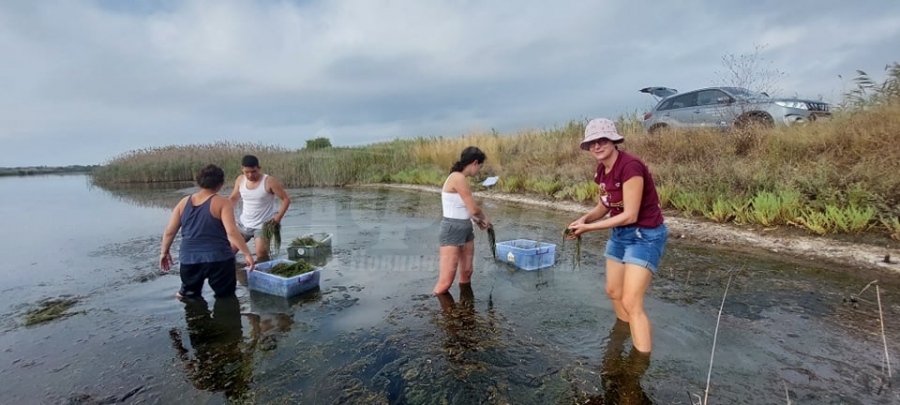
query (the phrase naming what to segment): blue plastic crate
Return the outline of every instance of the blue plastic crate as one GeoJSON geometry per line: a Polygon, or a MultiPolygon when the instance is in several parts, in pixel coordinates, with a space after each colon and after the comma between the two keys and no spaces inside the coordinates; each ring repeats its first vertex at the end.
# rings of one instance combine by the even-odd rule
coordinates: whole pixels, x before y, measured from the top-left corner
{"type": "Polygon", "coordinates": [[[288,259],[295,260],[302,258],[310,258],[324,255],[330,252],[332,247],[332,235],[327,233],[316,233],[312,234],[304,235],[303,238],[307,237],[311,237],[321,244],[314,246],[287,246],[288,259]]]}
{"type": "Polygon", "coordinates": [[[278,259],[270,261],[263,262],[256,265],[254,271],[248,274],[248,287],[252,290],[283,297],[291,297],[309,291],[313,290],[319,287],[321,268],[316,268],[311,272],[287,278],[267,273],[265,271],[280,263],[295,263],[294,261],[283,259],[278,259]]]}
{"type": "Polygon", "coordinates": [[[555,244],[540,242],[524,239],[519,239],[515,240],[507,241],[496,243],[497,259],[513,265],[524,270],[536,270],[554,265],[555,261],[555,244]]]}

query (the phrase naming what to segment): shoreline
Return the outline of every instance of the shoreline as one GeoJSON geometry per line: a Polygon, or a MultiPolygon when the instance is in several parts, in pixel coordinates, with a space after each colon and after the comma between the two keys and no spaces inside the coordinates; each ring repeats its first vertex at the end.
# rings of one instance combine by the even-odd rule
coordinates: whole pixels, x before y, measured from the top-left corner
{"type": "MultiPolygon", "coordinates": [[[[764,231],[741,229],[729,224],[722,224],[689,218],[666,215],[665,220],[670,232],[670,238],[716,247],[749,252],[762,252],[768,255],[789,255],[788,260],[806,259],[816,261],[826,261],[833,265],[843,265],[860,266],[870,269],[887,271],[893,274],[900,274],[900,249],[867,244],[846,242],[819,237],[792,235],[766,235],[764,231]]],[[[527,196],[483,191],[472,191],[475,197],[556,209],[576,213],[584,213],[594,205],[582,204],[569,201],[549,201],[527,196]]],[[[436,186],[393,184],[368,184],[353,187],[384,187],[434,193],[440,193],[440,188],[436,186]]]]}

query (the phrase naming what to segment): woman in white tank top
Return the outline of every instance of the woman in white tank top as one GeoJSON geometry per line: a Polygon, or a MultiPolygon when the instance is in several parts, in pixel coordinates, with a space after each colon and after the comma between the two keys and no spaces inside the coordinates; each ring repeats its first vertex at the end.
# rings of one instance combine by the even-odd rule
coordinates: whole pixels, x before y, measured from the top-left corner
{"type": "Polygon", "coordinates": [[[453,166],[450,174],[443,185],[441,194],[443,215],[440,228],[440,275],[433,292],[437,295],[447,294],[458,274],[460,284],[470,284],[473,271],[474,241],[473,223],[483,230],[490,226],[490,221],[480,207],[474,200],[466,178],[479,173],[486,158],[485,153],[473,145],[463,150],[459,160],[453,166]]]}

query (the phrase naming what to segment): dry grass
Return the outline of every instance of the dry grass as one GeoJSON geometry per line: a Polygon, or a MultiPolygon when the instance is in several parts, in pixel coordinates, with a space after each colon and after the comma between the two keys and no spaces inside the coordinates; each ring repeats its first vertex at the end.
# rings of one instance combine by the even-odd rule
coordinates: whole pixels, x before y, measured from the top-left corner
{"type": "MultiPolygon", "coordinates": [[[[862,110],[836,114],[832,121],[801,126],[722,131],[672,131],[654,136],[637,131],[637,116],[619,117],[626,141],[621,148],[642,158],[651,167],[664,206],[717,221],[776,226],[798,226],[818,234],[860,232],[875,229],[887,236],[899,234],[896,220],[900,211],[900,143],[900,104],[889,103],[862,110]]],[[[541,198],[589,202],[596,198],[596,186],[591,182],[596,164],[592,157],[578,148],[586,121],[574,121],[553,129],[521,131],[513,134],[473,133],[454,138],[422,138],[387,142],[362,147],[291,151],[272,146],[225,143],[179,146],[128,152],[94,171],[95,183],[189,181],[198,168],[211,162],[222,166],[230,177],[238,175],[240,156],[249,153],[259,156],[264,170],[282,180],[289,187],[326,186],[388,182],[440,185],[462,148],[475,144],[488,155],[483,176],[500,176],[497,191],[530,194],[541,198]]]]}

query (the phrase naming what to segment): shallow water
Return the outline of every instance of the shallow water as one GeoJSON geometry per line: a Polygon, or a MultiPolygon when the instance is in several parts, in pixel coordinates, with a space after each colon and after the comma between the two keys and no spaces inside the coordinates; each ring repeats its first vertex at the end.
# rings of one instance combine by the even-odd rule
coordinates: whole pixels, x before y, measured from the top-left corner
{"type": "Polygon", "coordinates": [[[283,240],[311,232],[333,233],[333,254],[323,259],[322,289],[288,301],[239,288],[237,301],[215,300],[207,289],[208,305],[185,306],[172,297],[180,283],[176,274],[160,274],[156,267],[160,236],[172,206],[189,190],[186,185],[112,191],[90,187],[85,176],[0,178],[0,186],[28,197],[0,200],[0,211],[13,231],[0,236],[8,256],[0,302],[0,396],[4,403],[161,403],[460,404],[689,403],[691,396],[704,394],[718,309],[730,275],[731,280],[719,327],[709,397],[711,403],[787,403],[786,394],[794,404],[886,404],[899,402],[896,353],[900,326],[900,283],[897,276],[704,248],[673,239],[645,304],[654,326],[654,351],[648,363],[629,354],[630,343],[611,331],[616,316],[603,292],[602,249],[606,235],[598,233],[585,237],[580,268],[573,265],[574,242],[562,246],[560,231],[575,215],[527,206],[483,201],[495,225],[498,241],[522,238],[557,243],[556,266],[536,272],[517,271],[491,258],[484,232],[476,232],[476,271],[470,291],[454,286],[449,297],[431,296],[438,265],[436,243],[440,201],[436,194],[371,188],[289,190],[294,203],[283,224],[283,240]],[[24,328],[21,316],[40,299],[66,295],[80,297],[71,317],[24,328]],[[888,346],[892,359],[893,387],[886,386],[883,345],[874,285],[857,298],[851,297],[878,278],[888,346]]]}

